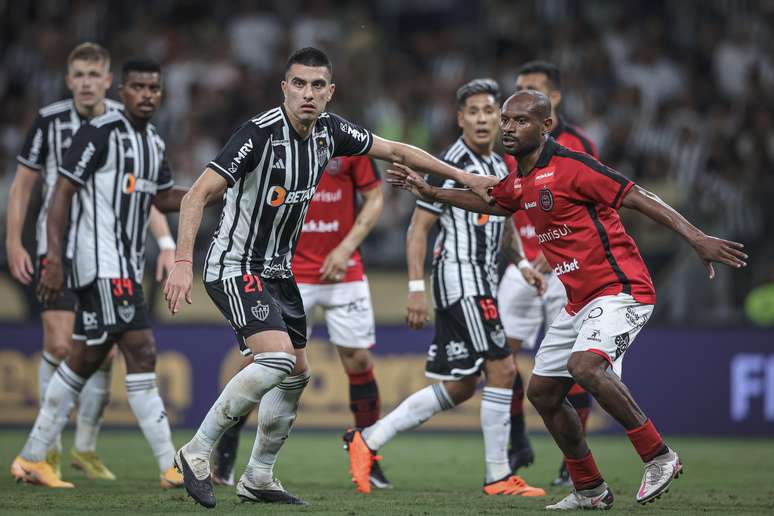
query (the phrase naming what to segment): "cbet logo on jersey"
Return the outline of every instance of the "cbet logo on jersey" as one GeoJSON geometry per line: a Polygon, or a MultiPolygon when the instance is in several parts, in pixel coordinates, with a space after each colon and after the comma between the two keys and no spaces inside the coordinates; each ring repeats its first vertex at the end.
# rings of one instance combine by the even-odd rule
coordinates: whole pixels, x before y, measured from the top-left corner
{"type": "Polygon", "coordinates": [[[315,186],[302,190],[287,191],[283,186],[273,186],[267,191],[266,203],[270,206],[275,207],[279,207],[285,204],[296,204],[308,201],[312,199],[314,195],[316,187],[315,186]]]}
{"type": "Polygon", "coordinates": [[[141,178],[137,179],[133,173],[126,173],[123,178],[122,183],[122,190],[124,194],[131,194],[137,192],[147,193],[155,195],[157,191],[157,184],[153,181],[141,178]]]}
{"type": "Polygon", "coordinates": [[[576,271],[580,269],[579,263],[577,259],[573,259],[572,262],[563,262],[555,266],[554,271],[557,276],[560,276],[564,274],[576,271]]]}

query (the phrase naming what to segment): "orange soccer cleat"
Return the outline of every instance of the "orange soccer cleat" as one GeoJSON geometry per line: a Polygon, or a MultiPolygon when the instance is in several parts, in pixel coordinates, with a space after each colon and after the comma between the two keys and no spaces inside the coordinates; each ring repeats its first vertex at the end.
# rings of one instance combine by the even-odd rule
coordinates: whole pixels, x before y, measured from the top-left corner
{"type": "Polygon", "coordinates": [[[498,481],[492,482],[483,486],[483,490],[486,495],[499,495],[522,496],[531,496],[529,497],[546,496],[546,491],[540,488],[530,486],[519,476],[512,474],[498,481]]]}
{"type": "Polygon", "coordinates": [[[11,473],[17,482],[23,482],[53,488],[74,488],[74,484],[60,480],[58,476],[50,464],[44,460],[36,462],[28,461],[17,455],[11,467],[11,473]]]}
{"type": "Polygon", "coordinates": [[[380,456],[376,455],[369,449],[364,440],[360,431],[356,429],[349,429],[342,438],[348,451],[352,481],[357,485],[357,491],[367,494],[371,492],[371,485],[370,478],[373,465],[375,461],[381,460],[380,456]]]}

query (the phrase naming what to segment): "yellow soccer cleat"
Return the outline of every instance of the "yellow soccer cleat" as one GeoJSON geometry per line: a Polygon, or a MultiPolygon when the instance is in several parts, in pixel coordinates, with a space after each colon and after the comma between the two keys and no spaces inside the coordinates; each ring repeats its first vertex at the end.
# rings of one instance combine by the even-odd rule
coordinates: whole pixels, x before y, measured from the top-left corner
{"type": "Polygon", "coordinates": [[[542,488],[538,488],[530,486],[520,477],[512,474],[500,480],[484,485],[483,490],[486,495],[497,495],[520,496],[534,497],[535,496],[545,496],[546,492],[542,488]]]}
{"type": "Polygon", "coordinates": [[[160,485],[162,489],[170,489],[183,487],[183,476],[173,465],[161,474],[160,475],[160,485]]]}
{"type": "Polygon", "coordinates": [[[53,471],[57,478],[61,479],[61,453],[59,449],[55,447],[53,447],[48,450],[45,461],[50,465],[53,471]]]}
{"type": "Polygon", "coordinates": [[[90,480],[116,480],[115,476],[104,464],[95,451],[86,451],[80,452],[75,449],[71,449],[70,453],[71,457],[71,465],[75,468],[82,471],[90,480]]]}
{"type": "Polygon", "coordinates": [[[53,488],[74,488],[74,484],[60,480],[49,463],[45,461],[40,461],[36,462],[28,461],[18,455],[11,466],[11,474],[17,482],[21,482],[53,488]]]}

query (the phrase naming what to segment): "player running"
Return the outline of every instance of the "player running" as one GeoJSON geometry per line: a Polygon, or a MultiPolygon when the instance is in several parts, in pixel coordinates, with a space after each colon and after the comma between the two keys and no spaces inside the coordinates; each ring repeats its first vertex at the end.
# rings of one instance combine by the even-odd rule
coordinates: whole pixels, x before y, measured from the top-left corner
{"type": "MultiPolygon", "coordinates": [[[[18,157],[16,173],[10,190],[7,217],[6,247],[10,272],[21,284],[28,285],[38,278],[45,264],[47,215],[60,164],[71,144],[73,136],[80,126],[89,119],[123,107],[120,103],[104,98],[113,81],[110,71],[110,56],[106,49],[94,43],[87,42],[76,46],[68,55],[65,81],[74,97],[43,107],[28,133],[18,157]],[[43,179],[42,202],[36,225],[36,258],[34,265],[22,243],[22,233],[31,195],[36,183],[43,179]]],[[[102,462],[96,452],[96,443],[104,409],[108,402],[112,361],[112,353],[86,383],[79,397],[74,444],[70,452],[72,465],[81,470],[91,479],[114,480],[115,476],[102,462]]],[[[43,340],[43,351],[38,373],[39,397],[43,399],[49,382],[57,367],[67,356],[71,345],[77,298],[73,291],[64,289],[54,302],[42,304],[43,340]]],[[[157,280],[161,280],[165,271],[171,269],[174,258],[174,242],[164,216],[153,208],[151,216],[151,229],[161,247],[167,246],[159,255],[157,265],[157,280]]],[[[61,441],[58,435],[45,458],[59,477],[61,441]]],[[[67,251],[67,260],[72,259],[72,250],[67,251]]]]}
{"type": "Polygon", "coordinates": [[[303,302],[291,270],[291,261],[306,213],[328,161],[333,157],[362,155],[409,164],[417,169],[452,178],[463,178],[466,185],[485,195],[486,182],[436,159],[416,147],[383,139],[324,109],[334,94],[331,62],[321,50],[304,47],[289,57],[281,86],[284,97],[282,105],[259,114],[243,124],[197,180],[181,206],[176,264],[166,284],[165,294],[171,313],[177,313],[184,302],[191,303],[193,245],[205,202],[226,193],[222,219],[207,256],[204,278],[207,292],[234,329],[244,355],[253,355],[254,361],[235,375],[227,384],[191,440],[176,453],[176,464],[184,474],[186,490],[197,502],[207,507],[215,507],[210,470],[210,453],[223,432],[258,404],[258,431],[250,461],[235,490],[244,500],[297,504],[307,503],[287,492],[272,474],[278,453],[295,420],[299,398],[310,377],[305,350],[307,333],[303,302]]]}
{"type": "MultiPolygon", "coordinates": [[[[540,249],[538,241],[552,238],[563,231],[537,234],[525,211],[521,210],[514,213],[513,220],[521,239],[525,258],[534,268],[545,275],[547,286],[542,296],[536,296],[534,287],[526,283],[515,262],[508,266],[501,281],[498,306],[508,342],[516,358],[520,348],[534,349],[540,329],[553,321],[567,302],[566,291],[540,249]]],[[[550,99],[552,124],[549,129],[551,137],[566,148],[598,158],[595,146],[580,129],[565,122],[557,113],[562,99],[560,70],[556,65],[543,61],[533,61],[524,64],[518,71],[515,91],[534,90],[544,94],[550,99]]],[[[511,423],[511,448],[509,452],[510,465],[515,471],[534,462],[534,453],[526,435],[523,409],[524,389],[521,375],[518,371],[514,384],[511,423]]],[[[584,433],[591,406],[591,395],[576,383],[568,393],[568,400],[578,413],[584,433]]],[[[562,461],[558,477],[553,481],[552,485],[572,485],[565,465],[562,461]]],[[[516,161],[513,156],[506,154],[505,159],[509,172],[516,171],[516,161]]]]}
{"type": "Polygon", "coordinates": [[[560,237],[540,243],[544,254],[566,288],[569,303],[551,325],[539,349],[527,394],[563,453],[574,490],[547,510],[610,509],[614,496],[597,468],[576,413],[564,399],[575,381],[580,384],[625,430],[646,468],[635,501],[644,504],[661,496],[683,469],[679,455],[666,445],[619,377],[623,355],[651,315],[656,295],[647,269],[632,238],[625,231],[617,211],[622,206],[637,210],[678,233],[689,242],[706,266],[711,280],[715,276],[713,261],[737,268],[746,266],[743,245],[705,235],[657,197],[586,154],[571,151],[547,136],[552,125],[550,101],[543,93],[522,90],[505,102],[501,120],[503,146],[518,160],[518,170],[491,188],[491,203],[472,191],[435,188],[409,169],[397,164],[387,180],[430,202],[443,202],[477,212],[503,216],[524,209],[537,232],[543,233],[565,228],[560,237]]]}
{"type": "MultiPolygon", "coordinates": [[[[354,415],[356,428],[364,428],[376,422],[380,414],[379,390],[373,372],[373,359],[370,349],[374,344],[375,332],[374,316],[369,287],[358,247],[381,215],[383,204],[382,180],[373,161],[363,156],[333,158],[329,161],[313,197],[302,228],[292,266],[304,307],[304,312],[308,314],[318,305],[324,310],[326,323],[331,342],[335,345],[349,381],[350,408],[354,415]],[[364,201],[358,211],[356,204],[358,192],[364,201]]],[[[243,417],[225,432],[216,446],[213,462],[212,478],[214,483],[234,485],[233,472],[240,430],[247,418],[243,417]]],[[[378,488],[392,487],[376,462],[370,476],[371,485],[378,488]]],[[[311,335],[312,325],[307,324],[307,338],[311,335]]]]}
{"type": "MultiPolygon", "coordinates": [[[[467,401],[475,392],[483,371],[485,378],[481,407],[481,418],[485,455],[485,478],[483,492],[488,495],[543,496],[545,491],[528,485],[511,471],[507,456],[511,395],[515,374],[515,364],[507,346],[496,303],[496,260],[506,219],[501,216],[482,215],[436,202],[426,202],[420,199],[414,211],[407,237],[407,260],[409,279],[407,322],[412,329],[421,329],[428,320],[428,308],[425,294],[424,269],[428,234],[436,223],[441,224],[433,253],[433,299],[436,318],[436,333],[427,355],[426,376],[441,381],[411,395],[394,410],[374,424],[362,430],[352,430],[345,435],[353,478],[360,492],[369,492],[368,478],[373,462],[371,456],[399,432],[416,428],[436,414],[467,401]]],[[[500,108],[499,86],[492,79],[474,79],[457,90],[457,121],[463,134],[441,154],[443,160],[471,173],[500,180],[508,175],[504,160],[492,150],[497,137],[500,108]]],[[[459,186],[453,181],[433,177],[429,180],[436,186],[447,189],[459,186]]]]}
{"type": "Polygon", "coordinates": [[[161,73],[158,64],[145,60],[130,60],[123,65],[119,93],[126,111],[113,110],[84,124],[73,137],[72,146],[62,160],[51,198],[47,226],[47,262],[38,286],[38,295],[42,302],[51,303],[62,293],[65,278],[64,225],[73,197],[72,266],[66,282],[76,293],[78,306],[70,353],[51,379],[33,428],[23,449],[12,465],[11,472],[17,480],[53,487],[75,487],[71,483],[60,480],[45,459],[46,453],[67,422],[67,418],[86,382],[99,368],[116,342],[124,357],[127,369],[126,384],[129,403],[158,463],[162,488],[179,487],[183,480],[173,467],[174,448],[164,406],[156,385],[154,339],[149,327],[141,283],[144,269],[145,243],[151,203],[162,212],[178,210],[183,191],[175,189],[165,154],[165,144],[149,121],[157,109],[162,96],[161,73]]]}

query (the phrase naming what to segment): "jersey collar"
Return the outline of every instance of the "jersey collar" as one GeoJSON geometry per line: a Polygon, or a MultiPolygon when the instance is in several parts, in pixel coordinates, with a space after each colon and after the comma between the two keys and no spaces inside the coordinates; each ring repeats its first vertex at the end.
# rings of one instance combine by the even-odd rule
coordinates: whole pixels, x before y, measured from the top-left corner
{"type": "Polygon", "coordinates": [[[556,141],[551,135],[546,138],[546,142],[542,151],[536,163],[534,168],[542,168],[547,167],[558,148],[558,145],[556,141]]]}
{"type": "Polygon", "coordinates": [[[550,136],[556,139],[566,130],[566,125],[561,117],[557,116],[558,119],[556,124],[550,134],[550,136]]]}

